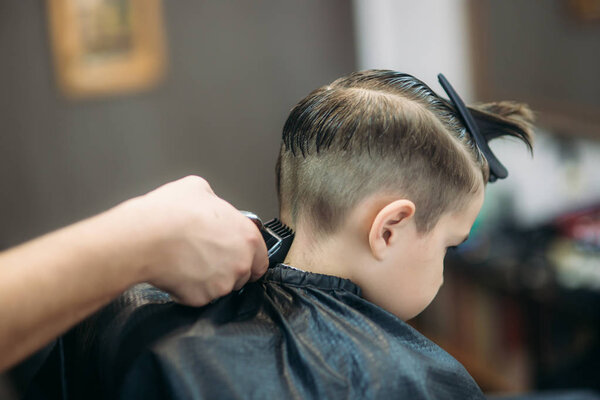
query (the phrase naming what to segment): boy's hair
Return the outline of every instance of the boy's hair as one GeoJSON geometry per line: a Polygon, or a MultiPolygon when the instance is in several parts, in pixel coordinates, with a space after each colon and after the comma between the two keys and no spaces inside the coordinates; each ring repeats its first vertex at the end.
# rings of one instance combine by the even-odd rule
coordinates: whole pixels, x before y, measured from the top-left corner
{"type": "MultiPolygon", "coordinates": [[[[487,163],[456,113],[453,105],[433,92],[427,85],[410,75],[388,70],[370,70],[350,74],[312,92],[293,108],[283,128],[283,139],[277,164],[277,187],[280,205],[280,214],[286,223],[296,227],[299,221],[306,223],[317,233],[332,233],[337,229],[348,212],[362,200],[372,193],[397,194],[412,200],[416,204],[415,221],[420,233],[430,232],[444,212],[460,209],[471,194],[488,181],[489,171],[487,163]]],[[[509,102],[500,102],[469,107],[483,134],[493,132],[495,136],[511,136],[519,138],[532,150],[531,110],[525,105],[509,102]]]]}

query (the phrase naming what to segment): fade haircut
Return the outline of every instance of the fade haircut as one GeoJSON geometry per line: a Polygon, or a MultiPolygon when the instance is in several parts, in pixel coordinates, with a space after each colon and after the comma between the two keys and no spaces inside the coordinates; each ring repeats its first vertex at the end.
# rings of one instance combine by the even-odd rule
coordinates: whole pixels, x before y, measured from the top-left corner
{"type": "MultiPolygon", "coordinates": [[[[283,129],[282,143],[277,164],[277,187],[280,205],[280,215],[285,222],[294,227],[300,222],[309,224],[316,234],[333,233],[338,229],[347,213],[362,200],[374,193],[400,195],[413,201],[416,205],[415,222],[419,233],[430,232],[444,212],[460,210],[470,196],[488,181],[489,169],[486,161],[458,116],[453,105],[433,92],[428,86],[411,75],[387,70],[369,70],[350,74],[312,92],[292,109],[283,129]]],[[[494,137],[507,135],[520,138],[532,149],[531,112],[525,105],[508,102],[501,102],[469,107],[477,123],[484,132],[492,132],[494,137]]]]}

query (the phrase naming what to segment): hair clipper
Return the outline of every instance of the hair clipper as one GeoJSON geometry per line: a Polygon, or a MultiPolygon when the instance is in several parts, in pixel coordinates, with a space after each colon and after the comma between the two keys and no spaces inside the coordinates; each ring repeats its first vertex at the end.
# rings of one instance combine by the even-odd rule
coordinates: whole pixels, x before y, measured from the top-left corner
{"type": "Polygon", "coordinates": [[[263,237],[268,251],[269,264],[272,265],[283,262],[290,248],[294,238],[294,231],[286,225],[282,223],[279,219],[275,218],[265,223],[254,213],[246,211],[240,211],[257,226],[263,237]]]}

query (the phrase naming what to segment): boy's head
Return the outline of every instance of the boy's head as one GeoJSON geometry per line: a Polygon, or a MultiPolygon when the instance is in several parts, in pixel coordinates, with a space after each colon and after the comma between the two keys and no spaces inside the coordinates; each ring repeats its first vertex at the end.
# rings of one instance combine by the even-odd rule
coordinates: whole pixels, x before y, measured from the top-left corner
{"type": "MultiPolygon", "coordinates": [[[[365,257],[355,254],[345,264],[360,260],[364,264],[390,265],[374,274],[368,266],[347,268],[341,274],[354,280],[361,286],[366,297],[394,312],[396,306],[385,301],[393,287],[377,283],[377,274],[392,281],[397,270],[411,268],[401,262],[425,240],[437,237],[438,245],[444,242],[443,251],[421,248],[429,258],[435,253],[440,265],[434,295],[441,283],[441,264],[446,247],[463,241],[445,236],[466,235],[483,202],[483,190],[489,174],[487,163],[450,103],[439,97],[426,85],[412,76],[392,71],[373,70],[350,74],[312,92],[291,111],[283,130],[283,140],[277,165],[277,179],[281,218],[298,232],[291,256],[297,257],[301,246],[310,248],[313,255],[327,247],[318,260],[308,260],[305,255],[300,262],[317,265],[297,265],[301,268],[317,269],[330,254],[340,252],[353,253],[361,251],[365,257]],[[340,246],[337,252],[328,247],[342,239],[346,246],[340,246]]],[[[509,135],[521,138],[531,147],[531,134],[528,122],[532,115],[526,107],[511,103],[496,103],[481,106],[471,110],[481,129],[495,131],[495,136],[509,135]]],[[[424,266],[403,279],[414,283],[413,289],[425,291],[417,275],[434,273],[424,266]]],[[[422,262],[414,258],[403,261],[418,264],[422,262]]],[[[399,312],[404,317],[411,313],[399,312]]]]}

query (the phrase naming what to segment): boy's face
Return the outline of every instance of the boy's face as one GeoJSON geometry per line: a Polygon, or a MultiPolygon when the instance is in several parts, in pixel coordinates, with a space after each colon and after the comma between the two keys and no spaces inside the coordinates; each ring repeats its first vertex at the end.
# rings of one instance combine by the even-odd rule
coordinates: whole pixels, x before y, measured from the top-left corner
{"type": "Polygon", "coordinates": [[[425,309],[434,298],[443,282],[443,262],[448,248],[462,243],[468,236],[472,226],[482,206],[484,198],[484,192],[481,188],[465,205],[464,209],[453,212],[445,213],[434,228],[426,234],[419,234],[415,226],[405,233],[401,240],[397,242],[391,250],[390,255],[378,269],[377,274],[371,274],[367,287],[362,286],[365,297],[405,320],[412,318],[425,309]]]}

